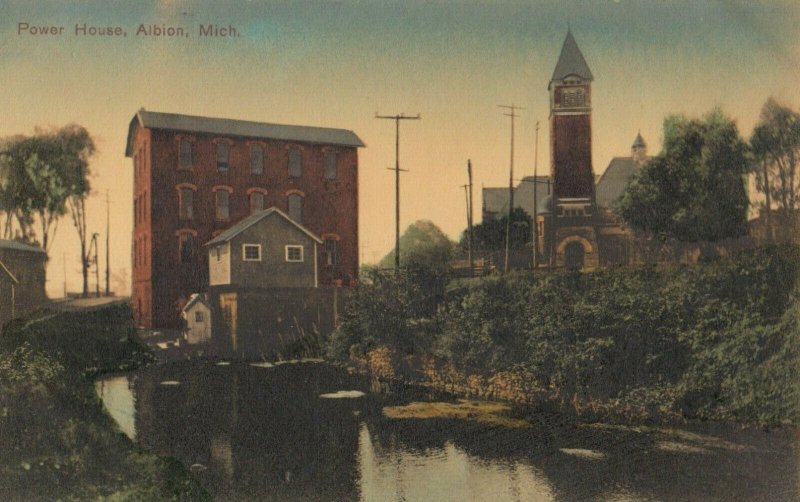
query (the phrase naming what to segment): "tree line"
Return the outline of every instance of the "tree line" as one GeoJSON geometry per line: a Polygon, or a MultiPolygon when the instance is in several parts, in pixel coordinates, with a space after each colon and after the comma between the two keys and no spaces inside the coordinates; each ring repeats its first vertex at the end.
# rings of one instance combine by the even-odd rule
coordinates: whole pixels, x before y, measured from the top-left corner
{"type": "Polygon", "coordinates": [[[82,126],[71,124],[57,129],[36,129],[31,136],[17,135],[0,139],[0,228],[4,239],[14,239],[41,246],[48,254],[61,219],[68,214],[78,234],[80,244],[84,295],[88,295],[88,270],[91,263],[88,242],[89,237],[86,220],[86,200],[91,193],[89,160],[97,150],[90,133],[82,126]]]}

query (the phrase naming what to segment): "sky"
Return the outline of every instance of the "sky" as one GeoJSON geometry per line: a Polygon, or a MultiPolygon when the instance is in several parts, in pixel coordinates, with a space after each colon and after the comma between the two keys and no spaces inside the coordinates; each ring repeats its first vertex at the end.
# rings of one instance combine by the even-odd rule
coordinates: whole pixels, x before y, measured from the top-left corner
{"type": "MultiPolygon", "coordinates": [[[[663,119],[670,114],[701,116],[716,106],[736,122],[745,139],[749,136],[765,100],[771,96],[796,109],[800,108],[800,3],[792,0],[738,1],[693,0],[427,1],[277,1],[79,1],[0,0],[0,137],[32,133],[36,127],[58,127],[75,122],[89,129],[99,148],[91,163],[93,194],[88,203],[90,232],[106,233],[106,191],[110,198],[112,288],[125,295],[130,289],[133,161],[123,156],[128,124],[138,109],[279,123],[352,129],[367,145],[359,151],[360,242],[362,262],[376,262],[394,246],[394,197],[394,122],[374,119],[376,114],[421,114],[422,120],[401,122],[400,145],[401,183],[401,227],[428,218],[456,240],[466,225],[464,190],[467,159],[472,159],[475,175],[475,221],[480,221],[480,187],[507,186],[510,160],[511,121],[499,105],[520,105],[515,127],[514,178],[533,174],[536,154],[535,127],[539,121],[538,172],[549,172],[548,83],[569,27],[594,74],[592,123],[593,169],[599,176],[614,156],[626,156],[639,130],[653,155],[660,151],[663,119]],[[152,37],[135,35],[140,24],[185,28],[189,37],[152,37]],[[128,36],[75,35],[75,25],[120,27],[128,36]],[[237,37],[199,37],[200,24],[236,28],[237,37]],[[19,25],[65,27],[60,35],[33,35],[19,25]]],[[[49,255],[47,291],[52,298],[81,288],[78,237],[69,218],[62,219],[49,255]]],[[[101,281],[105,249],[101,244],[101,281]]]]}

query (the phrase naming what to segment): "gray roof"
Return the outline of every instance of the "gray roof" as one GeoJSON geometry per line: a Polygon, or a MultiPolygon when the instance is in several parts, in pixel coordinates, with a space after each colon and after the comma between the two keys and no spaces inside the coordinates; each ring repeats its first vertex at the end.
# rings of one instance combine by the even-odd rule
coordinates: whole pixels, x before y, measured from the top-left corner
{"type": "MultiPolygon", "coordinates": [[[[530,216],[534,215],[533,206],[533,194],[534,186],[537,186],[537,203],[540,203],[548,194],[548,176],[537,176],[538,183],[533,183],[534,176],[526,176],[514,189],[514,206],[522,209],[530,216]]],[[[508,187],[496,188],[497,187],[482,188],[483,212],[496,213],[498,218],[502,217],[508,213],[508,187]]]]}
{"type": "Polygon", "coordinates": [[[188,301],[184,306],[182,310],[184,312],[188,312],[191,307],[198,303],[205,305],[206,307],[210,309],[210,306],[207,299],[206,294],[195,293],[191,295],[188,301]]]}
{"type": "Polygon", "coordinates": [[[632,146],[633,148],[642,147],[646,147],[647,145],[643,138],[639,132],[636,137],[634,142],[632,146]]]}
{"type": "Polygon", "coordinates": [[[154,129],[180,131],[196,133],[217,134],[229,136],[251,137],[319,144],[361,147],[366,146],[355,133],[349,130],[342,129],[266,123],[229,119],[145,111],[139,110],[130,122],[126,150],[126,156],[132,156],[134,133],[137,127],[154,129]]]}
{"type": "Polygon", "coordinates": [[[571,32],[569,29],[562,47],[560,56],[556,65],[551,81],[561,80],[570,75],[576,75],[585,80],[593,81],[593,76],[571,32]]]}
{"type": "Polygon", "coordinates": [[[597,205],[603,207],[612,207],[613,201],[622,195],[633,175],[639,171],[639,167],[632,157],[615,157],[611,161],[603,174],[597,183],[595,191],[597,205]]]}
{"type": "Polygon", "coordinates": [[[226,230],[212,240],[205,244],[205,246],[210,246],[227,242],[240,233],[249,228],[266,217],[274,214],[287,220],[318,243],[322,245],[323,241],[321,239],[306,228],[293,220],[285,213],[276,207],[271,208],[252,214],[226,230]]]}
{"type": "Polygon", "coordinates": [[[5,249],[11,249],[30,252],[39,253],[46,253],[41,247],[34,246],[14,240],[10,240],[0,239],[0,248],[5,249]]]}

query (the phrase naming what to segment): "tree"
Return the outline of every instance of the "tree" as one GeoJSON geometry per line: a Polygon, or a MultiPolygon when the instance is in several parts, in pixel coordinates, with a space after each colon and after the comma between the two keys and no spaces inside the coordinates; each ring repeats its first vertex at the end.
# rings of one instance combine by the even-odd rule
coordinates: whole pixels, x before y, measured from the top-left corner
{"type": "Polygon", "coordinates": [[[797,164],[800,157],[800,114],[779,103],[774,98],[769,98],[762,107],[760,121],[755,127],[750,140],[750,144],[754,157],[754,171],[757,190],[765,195],[765,207],[768,220],[768,235],[772,235],[771,206],[773,201],[777,206],[784,231],[791,232],[794,227],[794,214],[798,206],[798,194],[800,190],[800,178],[797,174],[797,164]]]}
{"type": "MultiPolygon", "coordinates": [[[[473,227],[474,240],[473,241],[474,249],[479,252],[499,252],[504,251],[507,215],[497,219],[488,219],[473,227]]],[[[512,213],[510,231],[510,247],[514,249],[524,247],[531,237],[530,226],[531,217],[521,208],[515,207],[512,213]]],[[[462,235],[458,245],[463,250],[467,250],[469,238],[467,229],[462,235]]]]}
{"type": "Polygon", "coordinates": [[[715,109],[702,119],[688,119],[682,116],[669,116],[664,123],[664,149],[660,154],[649,161],[633,179],[617,204],[617,212],[633,229],[665,239],[670,238],[690,242],[712,241],[745,235],[747,231],[747,212],[749,203],[745,183],[745,176],[748,167],[747,146],[741,138],[734,122],[715,109]]]}

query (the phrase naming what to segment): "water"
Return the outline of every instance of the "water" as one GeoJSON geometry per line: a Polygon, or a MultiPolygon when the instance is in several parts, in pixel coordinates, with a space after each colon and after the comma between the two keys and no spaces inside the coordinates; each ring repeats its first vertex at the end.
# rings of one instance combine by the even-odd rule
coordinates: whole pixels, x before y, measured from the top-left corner
{"type": "Polygon", "coordinates": [[[148,449],[178,458],[220,500],[516,501],[585,500],[798,500],[798,435],[792,430],[742,430],[730,425],[706,424],[674,428],[575,424],[554,415],[526,415],[519,410],[484,410],[473,403],[444,402],[435,396],[409,392],[404,395],[374,394],[365,379],[319,362],[268,366],[236,363],[221,367],[208,362],[185,362],[147,368],[136,373],[98,380],[97,391],[122,431],[148,449]],[[413,406],[434,411],[433,418],[389,418],[391,411],[412,401],[438,404],[413,406]]]}

